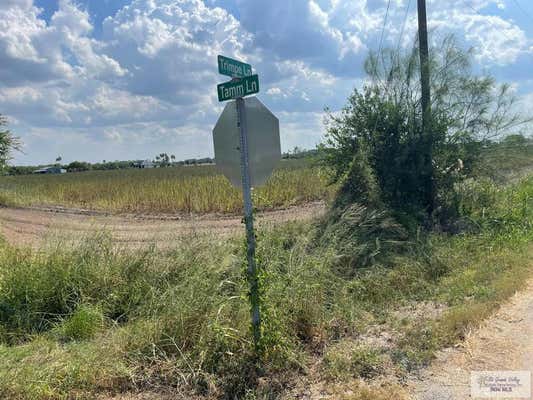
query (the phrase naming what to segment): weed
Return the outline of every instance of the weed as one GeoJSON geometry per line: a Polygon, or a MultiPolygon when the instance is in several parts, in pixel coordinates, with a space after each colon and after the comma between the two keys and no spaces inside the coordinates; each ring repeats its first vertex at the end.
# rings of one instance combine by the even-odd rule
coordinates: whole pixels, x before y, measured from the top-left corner
{"type": "Polygon", "coordinates": [[[380,349],[370,348],[364,345],[358,345],[349,342],[341,342],[328,348],[324,356],[323,364],[326,370],[326,375],[334,379],[361,378],[372,378],[383,372],[384,368],[384,362],[383,357],[379,350],[380,349]]]}
{"type": "Polygon", "coordinates": [[[100,309],[91,305],[86,305],[82,304],[69,316],[53,328],[53,334],[61,340],[85,340],[92,339],[97,333],[103,329],[104,325],[104,317],[100,309]]]}

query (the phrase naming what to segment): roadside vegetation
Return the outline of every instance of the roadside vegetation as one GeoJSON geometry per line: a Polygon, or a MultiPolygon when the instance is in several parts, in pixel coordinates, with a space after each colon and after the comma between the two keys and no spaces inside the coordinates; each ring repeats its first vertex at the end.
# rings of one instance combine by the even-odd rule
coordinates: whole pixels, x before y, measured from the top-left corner
{"type": "MultiPolygon", "coordinates": [[[[123,213],[206,213],[210,212],[235,213],[242,211],[242,197],[239,190],[233,187],[226,178],[218,173],[213,165],[183,166],[167,168],[116,170],[108,171],[92,171],[54,175],[0,176],[0,202],[5,205],[16,206],[58,206],[98,210],[123,213]]],[[[334,188],[328,185],[329,177],[327,168],[312,165],[309,160],[284,160],[265,186],[258,188],[254,193],[254,203],[258,209],[278,208],[313,201],[326,200],[332,196],[334,188]]]]}
{"type": "MultiPolygon", "coordinates": [[[[392,258],[374,248],[374,261],[370,266],[351,269],[354,252],[366,253],[364,246],[351,248],[350,258],[340,252],[337,242],[317,242],[317,224],[296,224],[258,232],[258,257],[262,270],[264,333],[261,369],[258,373],[249,334],[249,312],[246,299],[247,288],[243,270],[244,248],[240,239],[223,240],[208,236],[187,238],[172,252],[120,250],[105,235],[89,238],[72,250],[63,250],[61,243],[39,250],[15,248],[3,243],[0,248],[0,397],[15,399],[59,399],[76,394],[77,398],[94,398],[95,394],[144,391],[181,393],[186,399],[193,396],[219,398],[278,398],[303,381],[322,381],[332,390],[364,379],[369,382],[383,375],[400,377],[428,362],[437,349],[454,343],[525,283],[533,268],[533,180],[531,176],[503,187],[485,178],[461,186],[463,216],[469,220],[469,231],[459,235],[432,233],[407,239],[392,258]]],[[[353,232],[361,238],[369,232],[354,219],[353,232]]],[[[367,388],[370,398],[383,389],[367,388]]]]}

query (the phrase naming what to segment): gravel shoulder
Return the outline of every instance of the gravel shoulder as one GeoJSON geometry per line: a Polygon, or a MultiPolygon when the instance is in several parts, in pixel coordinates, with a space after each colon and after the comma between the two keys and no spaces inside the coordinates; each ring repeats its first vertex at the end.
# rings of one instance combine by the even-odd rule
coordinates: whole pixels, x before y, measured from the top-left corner
{"type": "Polygon", "coordinates": [[[418,378],[413,378],[409,383],[413,399],[420,400],[445,400],[470,399],[470,371],[529,371],[533,370],[533,280],[531,280],[525,289],[517,293],[476,330],[469,333],[465,341],[458,346],[441,351],[430,367],[422,371],[418,378]]]}

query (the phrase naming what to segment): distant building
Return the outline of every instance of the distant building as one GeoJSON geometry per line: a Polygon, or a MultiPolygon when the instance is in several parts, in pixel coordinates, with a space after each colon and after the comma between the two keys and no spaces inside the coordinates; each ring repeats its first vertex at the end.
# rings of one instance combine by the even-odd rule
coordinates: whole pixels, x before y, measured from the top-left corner
{"type": "Polygon", "coordinates": [[[50,167],[46,167],[38,169],[32,172],[34,174],[62,174],[67,172],[66,169],[56,166],[48,166],[50,167]]]}
{"type": "Polygon", "coordinates": [[[136,168],[140,168],[142,169],[149,168],[153,168],[155,167],[154,163],[150,160],[143,160],[145,161],[137,162],[135,165],[136,168]]]}

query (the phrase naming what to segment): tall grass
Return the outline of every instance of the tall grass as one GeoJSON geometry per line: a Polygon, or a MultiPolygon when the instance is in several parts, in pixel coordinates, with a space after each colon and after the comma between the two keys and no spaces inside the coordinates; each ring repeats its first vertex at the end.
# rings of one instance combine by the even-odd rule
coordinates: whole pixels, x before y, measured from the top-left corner
{"type": "Polygon", "coordinates": [[[531,173],[533,166],[533,142],[529,141],[521,145],[501,143],[493,145],[482,152],[481,162],[477,166],[478,174],[488,174],[496,178],[501,181],[509,180],[509,175],[516,175],[523,176],[531,173]]]}
{"type": "MultiPolygon", "coordinates": [[[[107,171],[92,171],[59,175],[38,175],[6,177],[0,177],[1,200],[4,204],[21,206],[54,205],[119,212],[162,213],[198,213],[213,212],[232,213],[242,210],[242,197],[239,190],[233,187],[225,177],[217,173],[214,166],[181,167],[148,169],[141,170],[135,169],[107,171]]],[[[309,166],[307,162],[297,161],[283,161],[265,186],[259,187],[254,193],[256,207],[261,209],[285,206],[324,199],[331,195],[333,189],[327,186],[328,178],[327,173],[323,168],[309,166]]]]}
{"type": "MultiPolygon", "coordinates": [[[[454,342],[523,284],[532,271],[533,177],[501,189],[488,183],[469,189],[494,194],[493,202],[482,211],[476,196],[465,196],[464,207],[478,231],[458,236],[435,234],[416,242],[391,265],[373,265],[348,275],[339,272],[338,264],[343,261],[334,245],[314,243],[315,229],[311,224],[294,224],[258,232],[258,262],[262,270],[264,351],[261,355],[262,371],[255,368],[250,337],[243,245],[238,239],[224,240],[208,237],[186,238],[170,253],[122,251],[111,245],[105,235],[87,240],[76,249],[28,250],[0,244],[0,397],[27,399],[93,398],[99,392],[118,392],[143,390],[180,392],[184,397],[203,396],[214,398],[276,399],[291,387],[295,376],[307,371],[311,378],[329,381],[332,386],[362,377],[370,380],[384,372],[400,375],[427,362],[438,348],[454,342]],[[385,332],[392,338],[384,342],[380,333],[385,332]]],[[[360,398],[374,398],[368,388],[360,398]]]]}

